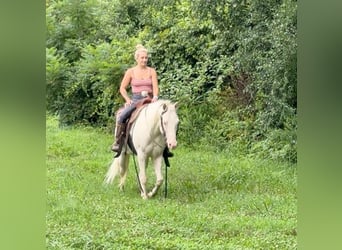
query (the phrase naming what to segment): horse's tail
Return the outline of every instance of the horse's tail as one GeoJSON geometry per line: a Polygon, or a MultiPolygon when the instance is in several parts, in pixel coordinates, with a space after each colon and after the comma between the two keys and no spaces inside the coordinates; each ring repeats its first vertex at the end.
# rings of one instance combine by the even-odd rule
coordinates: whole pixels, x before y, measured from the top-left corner
{"type": "Polygon", "coordinates": [[[112,184],[113,181],[118,174],[119,172],[120,167],[119,160],[118,158],[114,158],[114,159],[111,165],[106,174],[104,182],[106,184],[112,184]]]}

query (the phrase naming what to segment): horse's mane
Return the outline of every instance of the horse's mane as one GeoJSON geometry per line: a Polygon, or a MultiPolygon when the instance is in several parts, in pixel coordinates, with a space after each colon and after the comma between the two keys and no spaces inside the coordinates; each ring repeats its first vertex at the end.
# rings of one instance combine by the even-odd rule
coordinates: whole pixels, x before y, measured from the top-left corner
{"type": "Polygon", "coordinates": [[[155,105],[160,104],[164,104],[169,105],[173,102],[170,101],[172,100],[160,99],[159,100],[153,103],[150,104],[157,104],[155,105]]]}
{"type": "Polygon", "coordinates": [[[160,113],[156,112],[162,107],[162,105],[166,104],[165,105],[169,106],[172,102],[169,100],[168,100],[161,99],[153,103],[150,103],[148,108],[150,112],[155,114],[155,116],[153,118],[154,124],[156,124],[160,118],[160,113]]]}
{"type": "MultiPolygon", "coordinates": [[[[151,124],[152,126],[156,125],[160,123],[160,119],[163,109],[163,105],[169,106],[173,103],[172,102],[171,100],[159,99],[158,101],[151,103],[147,104],[143,109],[140,114],[140,119],[138,116],[137,120],[143,119],[144,120],[149,121],[148,124],[151,124]]],[[[146,123],[143,124],[147,125],[147,123],[146,123]]]]}
{"type": "Polygon", "coordinates": [[[151,103],[149,104],[150,108],[152,108],[154,112],[155,110],[153,109],[159,109],[163,104],[164,106],[164,104],[168,106],[173,103],[171,102],[173,101],[161,99],[153,103],[151,103]]]}

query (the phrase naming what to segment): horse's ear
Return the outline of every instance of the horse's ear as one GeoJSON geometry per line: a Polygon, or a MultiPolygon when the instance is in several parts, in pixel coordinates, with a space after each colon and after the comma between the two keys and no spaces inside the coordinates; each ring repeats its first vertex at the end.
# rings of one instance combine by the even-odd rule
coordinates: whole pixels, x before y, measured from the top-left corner
{"type": "Polygon", "coordinates": [[[163,103],[163,112],[166,112],[168,108],[166,103],[163,103]]]}

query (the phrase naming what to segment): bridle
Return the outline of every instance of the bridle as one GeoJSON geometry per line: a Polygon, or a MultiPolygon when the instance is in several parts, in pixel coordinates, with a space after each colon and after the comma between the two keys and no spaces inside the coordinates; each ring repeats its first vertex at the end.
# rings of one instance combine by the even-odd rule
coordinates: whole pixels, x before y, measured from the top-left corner
{"type": "MultiPolygon", "coordinates": [[[[166,147],[166,140],[167,142],[166,132],[163,121],[163,116],[168,110],[167,106],[160,115],[160,126],[162,131],[161,131],[165,141],[165,145],[164,146],[159,144],[159,143],[154,140],[153,140],[152,144],[153,143],[158,146],[162,148],[166,147]]],[[[150,136],[151,137],[152,137],[151,133],[150,136]]],[[[146,113],[146,110],[145,111],[146,113]]]]}
{"type": "Polygon", "coordinates": [[[168,107],[166,106],[165,110],[161,113],[160,118],[161,126],[162,130],[162,134],[164,137],[166,142],[167,140],[166,133],[163,121],[163,115],[168,111],[168,107]]]}

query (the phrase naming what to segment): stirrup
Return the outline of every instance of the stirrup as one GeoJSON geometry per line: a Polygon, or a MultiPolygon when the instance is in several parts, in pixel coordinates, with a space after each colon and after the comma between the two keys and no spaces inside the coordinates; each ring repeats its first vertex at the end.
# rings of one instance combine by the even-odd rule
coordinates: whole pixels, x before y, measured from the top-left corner
{"type": "Polygon", "coordinates": [[[117,153],[116,154],[115,153],[114,158],[116,158],[120,156],[122,151],[123,143],[122,141],[119,145],[118,143],[119,147],[117,151],[113,151],[117,153]]]}
{"type": "Polygon", "coordinates": [[[112,151],[115,152],[119,152],[120,150],[120,145],[116,143],[114,143],[111,148],[112,151]]]}
{"type": "Polygon", "coordinates": [[[114,158],[116,158],[120,156],[121,152],[120,150],[120,152],[116,152],[116,155],[114,155],[114,158]]]}

